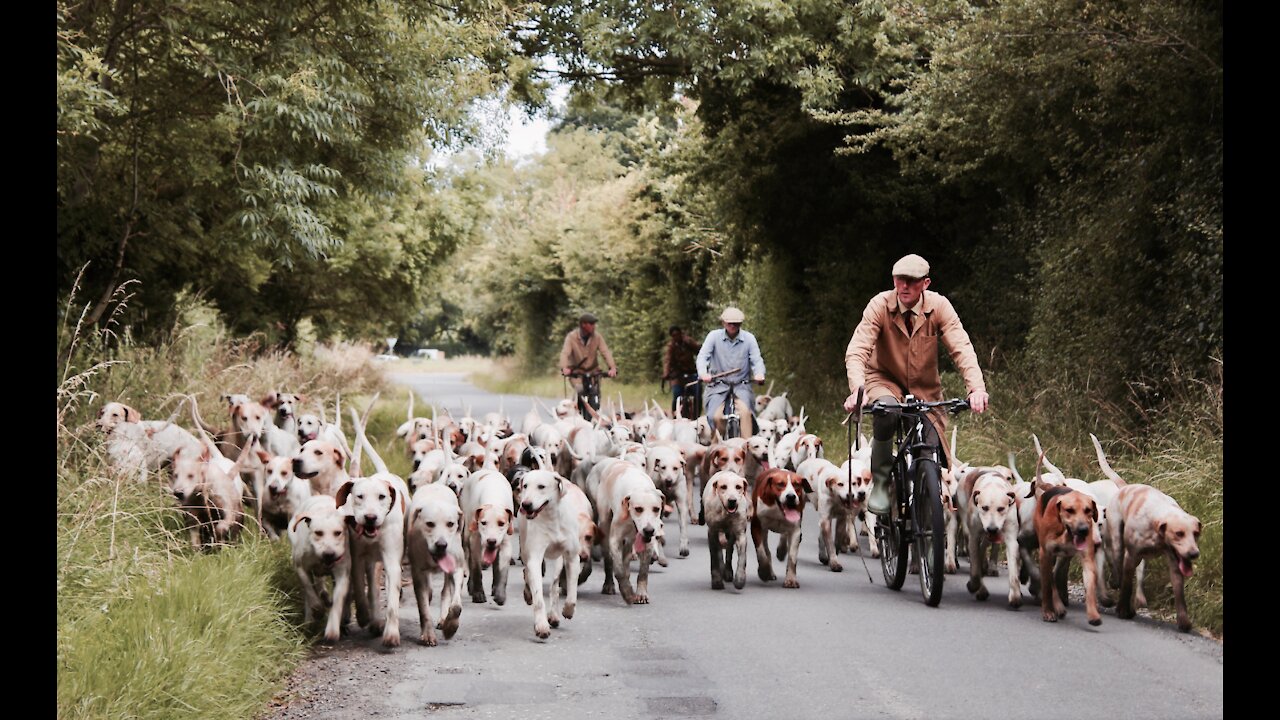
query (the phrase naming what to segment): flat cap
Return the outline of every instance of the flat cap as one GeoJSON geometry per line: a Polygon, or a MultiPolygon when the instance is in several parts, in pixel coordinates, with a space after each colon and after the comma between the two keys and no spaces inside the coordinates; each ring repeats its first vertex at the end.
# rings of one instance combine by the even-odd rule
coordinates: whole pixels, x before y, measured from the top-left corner
{"type": "Polygon", "coordinates": [[[578,318],[579,323],[598,323],[598,318],[593,313],[589,312],[585,312],[580,315],[579,320],[578,318]]]}
{"type": "Polygon", "coordinates": [[[742,311],[735,307],[727,307],[722,313],[720,319],[725,322],[732,323],[744,323],[745,317],[742,311]]]}
{"type": "Polygon", "coordinates": [[[892,269],[892,275],[913,278],[917,279],[927,277],[930,271],[930,267],[927,261],[917,254],[910,254],[903,257],[896,262],[892,269]]]}

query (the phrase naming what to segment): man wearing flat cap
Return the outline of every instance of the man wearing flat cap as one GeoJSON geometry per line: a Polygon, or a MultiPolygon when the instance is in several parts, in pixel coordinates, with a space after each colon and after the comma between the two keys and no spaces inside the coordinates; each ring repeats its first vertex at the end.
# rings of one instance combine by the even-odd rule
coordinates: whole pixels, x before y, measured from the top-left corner
{"type": "MultiPolygon", "coordinates": [[[[866,307],[848,346],[845,358],[850,394],[843,405],[847,412],[856,411],[857,391],[865,387],[864,404],[868,405],[878,400],[891,404],[902,402],[907,393],[922,401],[939,401],[943,399],[938,363],[938,341],[945,346],[966,384],[970,408],[977,413],[985,412],[989,399],[973,346],[949,299],[930,290],[929,265],[920,255],[910,254],[897,261],[892,269],[893,289],[875,295],[866,307]]],[[[891,502],[889,473],[893,458],[892,440],[897,418],[891,414],[875,417],[871,447],[871,466],[874,485],[867,502],[868,509],[879,515],[888,514],[891,502]]],[[[929,414],[945,453],[946,416],[934,410],[929,414]]]]}
{"type": "Polygon", "coordinates": [[[696,366],[700,381],[708,385],[704,401],[708,421],[724,436],[725,431],[724,404],[730,388],[724,382],[739,382],[733,388],[734,400],[740,420],[741,437],[750,438],[753,433],[753,418],[754,396],[747,381],[751,379],[759,385],[764,383],[766,369],[758,344],[753,334],[740,328],[746,317],[737,307],[727,307],[720,317],[723,327],[708,334],[697,356],[696,366]],[[713,377],[727,371],[735,371],[718,378],[713,377]]]}
{"type": "MultiPolygon", "coordinates": [[[[565,337],[559,362],[562,374],[566,376],[596,373],[599,368],[597,355],[602,354],[609,368],[606,374],[612,378],[617,376],[617,368],[603,335],[594,331],[599,318],[589,312],[583,312],[579,318],[579,328],[568,333],[565,337]]],[[[583,413],[584,418],[591,419],[590,411],[588,411],[582,398],[583,388],[582,377],[569,377],[578,398],[579,411],[583,413]]],[[[599,399],[597,394],[592,405],[598,410],[599,399]]]]}

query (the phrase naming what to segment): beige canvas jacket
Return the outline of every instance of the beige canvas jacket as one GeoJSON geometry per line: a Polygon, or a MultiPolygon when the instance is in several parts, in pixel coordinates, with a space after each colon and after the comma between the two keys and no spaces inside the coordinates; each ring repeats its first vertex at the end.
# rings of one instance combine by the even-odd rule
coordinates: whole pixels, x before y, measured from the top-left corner
{"type": "Polygon", "coordinates": [[[563,368],[567,367],[574,368],[574,372],[592,372],[598,369],[597,358],[597,352],[603,355],[610,370],[616,367],[610,350],[600,332],[594,332],[589,340],[584,343],[579,329],[575,328],[566,335],[560,356],[559,367],[563,368]]]}
{"type": "Polygon", "coordinates": [[[964,379],[968,392],[987,391],[974,349],[950,301],[938,293],[926,290],[922,295],[920,317],[916,317],[914,332],[909,337],[893,289],[877,295],[869,302],[847,348],[845,360],[851,394],[865,383],[867,401],[888,394],[901,401],[908,392],[920,400],[935,401],[943,399],[938,363],[938,343],[940,338],[964,379]]]}

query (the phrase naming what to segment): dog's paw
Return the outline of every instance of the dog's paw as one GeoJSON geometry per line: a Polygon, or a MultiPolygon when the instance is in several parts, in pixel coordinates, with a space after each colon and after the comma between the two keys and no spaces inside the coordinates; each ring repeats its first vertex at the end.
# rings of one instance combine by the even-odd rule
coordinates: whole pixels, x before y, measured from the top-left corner
{"type": "Polygon", "coordinates": [[[690,556],[690,550],[688,546],[682,546],[679,550],[679,556],[683,558],[690,556]]]}
{"type": "Polygon", "coordinates": [[[550,635],[550,626],[547,624],[539,624],[535,626],[535,635],[540,639],[546,640],[550,635]]]}
{"type": "Polygon", "coordinates": [[[831,571],[836,572],[841,572],[843,569],[842,564],[837,560],[833,558],[830,562],[830,567],[831,571]]]}
{"type": "Polygon", "coordinates": [[[631,604],[649,604],[649,599],[647,594],[641,593],[636,593],[633,597],[631,604]]]}
{"type": "Polygon", "coordinates": [[[669,560],[663,555],[659,555],[654,558],[657,565],[661,567],[668,567],[669,560]]]}
{"type": "Polygon", "coordinates": [[[979,601],[986,601],[989,596],[989,592],[985,586],[985,585],[980,584],[978,589],[975,594],[975,599],[979,601]]]}
{"type": "Polygon", "coordinates": [[[1011,609],[1019,609],[1023,603],[1022,596],[1018,594],[1011,593],[1008,598],[1008,604],[1011,609]]]}
{"type": "Polygon", "coordinates": [[[606,585],[602,587],[601,594],[606,595],[612,595],[616,594],[615,588],[611,585],[606,585]]]}
{"type": "Polygon", "coordinates": [[[722,579],[727,582],[734,580],[734,572],[731,566],[725,564],[722,569],[721,574],[722,579]]]}
{"type": "Polygon", "coordinates": [[[383,634],[384,625],[380,622],[371,622],[368,626],[368,630],[371,636],[379,636],[383,634]]]}
{"type": "Polygon", "coordinates": [[[946,574],[957,574],[957,563],[954,561],[946,561],[944,566],[944,570],[946,574]]]}
{"type": "Polygon", "coordinates": [[[1189,619],[1184,621],[1180,620],[1177,624],[1179,631],[1184,632],[1190,632],[1192,628],[1192,624],[1189,619]]]}
{"type": "Polygon", "coordinates": [[[481,604],[486,602],[486,595],[482,592],[477,593],[472,593],[471,598],[472,602],[481,604]]]}
{"type": "Polygon", "coordinates": [[[425,633],[420,636],[419,641],[421,645],[432,647],[437,646],[437,638],[434,633],[425,633]]]}
{"type": "Polygon", "coordinates": [[[721,590],[725,588],[724,581],[718,576],[713,576],[711,583],[712,589],[717,590],[721,590]]]}
{"type": "Polygon", "coordinates": [[[758,577],[765,582],[770,582],[776,579],[776,575],[770,570],[761,565],[758,569],[758,577]]]}
{"type": "Polygon", "coordinates": [[[502,606],[505,604],[506,598],[505,592],[501,594],[494,594],[493,600],[498,606],[502,606]]]}
{"type": "Polygon", "coordinates": [[[1088,624],[1092,626],[1101,626],[1102,622],[1101,616],[1096,618],[1092,618],[1088,620],[1088,624]]]}
{"type": "Polygon", "coordinates": [[[971,577],[968,581],[966,585],[967,590],[971,593],[976,593],[978,589],[982,587],[982,582],[979,578],[971,577]]]}
{"type": "Polygon", "coordinates": [[[1117,606],[1116,613],[1116,617],[1123,619],[1133,619],[1136,615],[1135,609],[1131,607],[1126,607],[1122,604],[1117,606]]]}
{"type": "Polygon", "coordinates": [[[819,563],[824,565],[828,565],[830,558],[825,550],[820,550],[818,555],[818,559],[819,563]]]}
{"type": "Polygon", "coordinates": [[[878,547],[872,549],[870,554],[872,559],[877,559],[881,557],[881,554],[878,547]]]}
{"type": "Polygon", "coordinates": [[[733,584],[736,589],[740,590],[744,588],[746,583],[746,578],[745,574],[741,574],[734,577],[733,584]]]}
{"type": "Polygon", "coordinates": [[[1058,618],[1057,614],[1053,611],[1046,612],[1042,612],[1042,620],[1046,622],[1057,622],[1058,618]]]}
{"type": "Polygon", "coordinates": [[[788,578],[784,580],[783,587],[786,588],[791,588],[795,589],[800,587],[798,581],[794,578],[788,578]]]}
{"type": "Polygon", "coordinates": [[[553,628],[558,628],[560,624],[560,618],[552,615],[548,619],[549,625],[553,628]]]}
{"type": "Polygon", "coordinates": [[[572,619],[575,613],[576,605],[574,602],[566,602],[561,613],[564,619],[572,619]]]}
{"type": "Polygon", "coordinates": [[[444,620],[442,624],[442,630],[445,638],[448,639],[452,638],[459,628],[460,622],[461,606],[455,606],[450,609],[449,613],[444,620]]]}
{"type": "Polygon", "coordinates": [[[330,645],[334,645],[338,642],[340,635],[340,631],[336,629],[334,630],[325,632],[322,639],[323,644],[330,645]]]}
{"type": "Polygon", "coordinates": [[[1063,618],[1067,615],[1067,611],[1064,606],[1064,608],[1059,608],[1055,611],[1058,618],[1063,618]]]}
{"type": "Polygon", "coordinates": [[[384,647],[391,648],[399,647],[401,641],[398,630],[397,632],[384,634],[382,640],[382,644],[384,647]]]}

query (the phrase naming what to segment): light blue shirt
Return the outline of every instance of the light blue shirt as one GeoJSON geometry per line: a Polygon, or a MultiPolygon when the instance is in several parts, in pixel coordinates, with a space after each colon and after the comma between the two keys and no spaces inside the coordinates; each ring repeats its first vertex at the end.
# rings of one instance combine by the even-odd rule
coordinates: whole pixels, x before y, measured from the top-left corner
{"type": "MultiPolygon", "coordinates": [[[[737,373],[726,375],[723,379],[727,381],[739,381],[743,383],[734,387],[734,395],[752,407],[753,395],[749,383],[752,377],[765,377],[766,369],[757,341],[750,332],[740,329],[736,338],[730,339],[723,327],[708,334],[697,356],[696,364],[699,375],[714,375],[732,369],[742,369],[737,373]]],[[[704,406],[708,411],[708,418],[723,404],[727,388],[724,384],[714,381],[707,385],[704,406]]]]}

